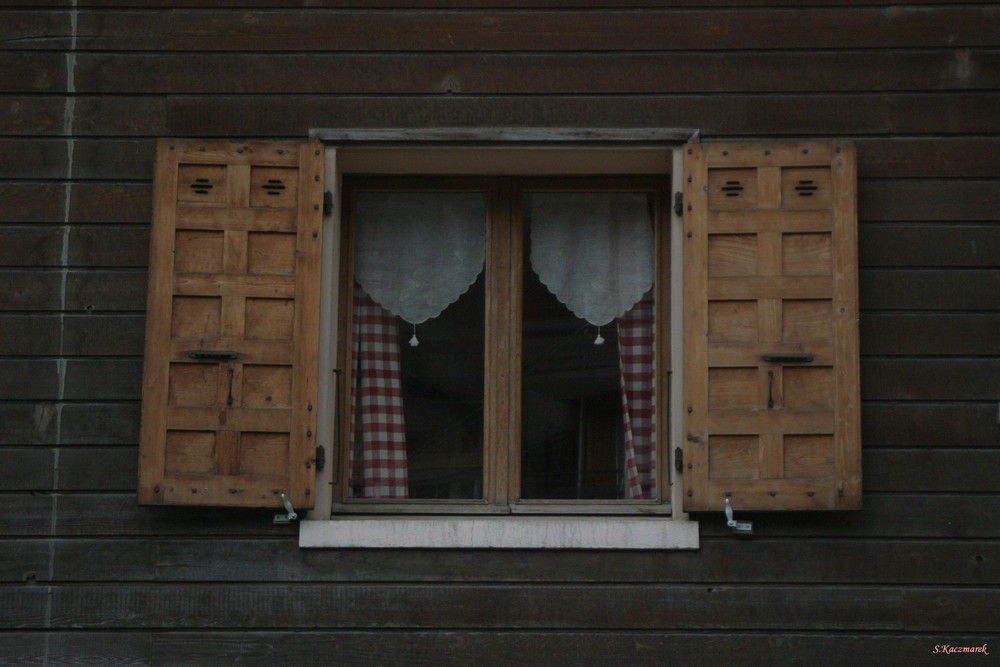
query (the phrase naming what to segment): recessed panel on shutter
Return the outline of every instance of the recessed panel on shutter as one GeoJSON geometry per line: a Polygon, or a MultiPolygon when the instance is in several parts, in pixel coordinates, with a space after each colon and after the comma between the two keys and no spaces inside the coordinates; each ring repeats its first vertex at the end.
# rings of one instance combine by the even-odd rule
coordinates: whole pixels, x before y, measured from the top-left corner
{"type": "Polygon", "coordinates": [[[297,509],[314,506],[318,324],[323,168],[322,148],[317,144],[204,142],[162,139],[158,144],[151,247],[142,420],[139,501],[148,504],[281,507],[284,493],[297,509]]]}
{"type": "Polygon", "coordinates": [[[706,144],[685,146],[685,189],[684,314],[685,511],[722,510],[727,496],[735,510],[848,509],[861,507],[855,167],[854,148],[850,143],[812,144],[706,144]]]}

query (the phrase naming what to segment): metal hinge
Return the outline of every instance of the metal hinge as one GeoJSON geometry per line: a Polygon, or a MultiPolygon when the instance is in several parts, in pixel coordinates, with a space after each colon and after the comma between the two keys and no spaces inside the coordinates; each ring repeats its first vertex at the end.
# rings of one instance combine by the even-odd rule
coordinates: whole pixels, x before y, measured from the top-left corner
{"type": "Polygon", "coordinates": [[[679,191],[674,194],[674,211],[677,216],[680,217],[683,215],[683,193],[679,191]]]}
{"type": "Polygon", "coordinates": [[[287,497],[285,493],[281,493],[280,497],[286,511],[284,514],[278,514],[274,515],[273,522],[275,524],[287,524],[298,519],[298,516],[294,509],[293,505],[287,497]]]}
{"type": "Polygon", "coordinates": [[[674,454],[674,464],[676,471],[681,472],[683,471],[683,451],[681,447],[676,447],[674,454]]]}
{"type": "Polygon", "coordinates": [[[724,501],[726,520],[727,518],[727,525],[734,534],[741,537],[748,537],[753,535],[753,526],[752,522],[739,522],[735,520],[732,506],[728,497],[724,501]]]}
{"type": "Polygon", "coordinates": [[[322,471],[325,465],[325,447],[321,445],[316,448],[315,462],[315,466],[317,471],[322,471]]]}
{"type": "Polygon", "coordinates": [[[329,215],[333,212],[334,208],[334,204],[333,195],[331,191],[328,190],[323,192],[323,211],[324,215],[329,215]]]}

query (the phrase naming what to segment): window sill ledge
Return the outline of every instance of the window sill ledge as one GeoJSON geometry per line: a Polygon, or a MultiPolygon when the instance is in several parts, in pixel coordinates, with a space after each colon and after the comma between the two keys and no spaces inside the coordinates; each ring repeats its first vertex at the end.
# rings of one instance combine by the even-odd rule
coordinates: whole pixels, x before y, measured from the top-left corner
{"type": "Polygon", "coordinates": [[[697,549],[699,545],[698,523],[694,521],[656,517],[603,517],[599,516],[561,517],[509,517],[344,517],[327,520],[308,520],[300,522],[299,543],[300,548],[389,548],[540,549],[608,549],[631,550],[654,549],[697,549]]]}

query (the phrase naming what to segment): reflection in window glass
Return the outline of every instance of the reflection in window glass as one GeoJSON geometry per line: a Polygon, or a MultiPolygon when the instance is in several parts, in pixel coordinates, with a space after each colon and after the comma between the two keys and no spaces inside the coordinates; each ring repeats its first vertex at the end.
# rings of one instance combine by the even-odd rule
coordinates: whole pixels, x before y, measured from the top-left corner
{"type": "Polygon", "coordinates": [[[525,245],[523,286],[521,408],[521,498],[529,499],[655,499],[655,456],[653,324],[654,236],[651,195],[632,193],[565,193],[530,193],[525,200],[525,245]]]}
{"type": "Polygon", "coordinates": [[[366,191],[357,193],[354,218],[355,260],[352,330],[350,496],[391,499],[471,499],[482,498],[485,310],[484,275],[486,227],[485,201],[482,193],[432,192],[415,193],[366,191]]]}

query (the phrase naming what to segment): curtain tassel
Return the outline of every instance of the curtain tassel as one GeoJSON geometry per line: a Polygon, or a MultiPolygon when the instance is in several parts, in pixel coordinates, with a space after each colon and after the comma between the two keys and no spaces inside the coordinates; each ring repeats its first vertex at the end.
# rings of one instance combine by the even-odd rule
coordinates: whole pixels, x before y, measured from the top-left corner
{"type": "Polygon", "coordinates": [[[601,334],[600,330],[600,326],[598,326],[597,329],[597,335],[594,341],[594,345],[602,345],[605,341],[605,340],[601,334]]]}
{"type": "Polygon", "coordinates": [[[420,344],[416,334],[416,326],[414,323],[413,328],[413,334],[411,338],[410,338],[408,342],[411,347],[416,347],[420,344]]]}

